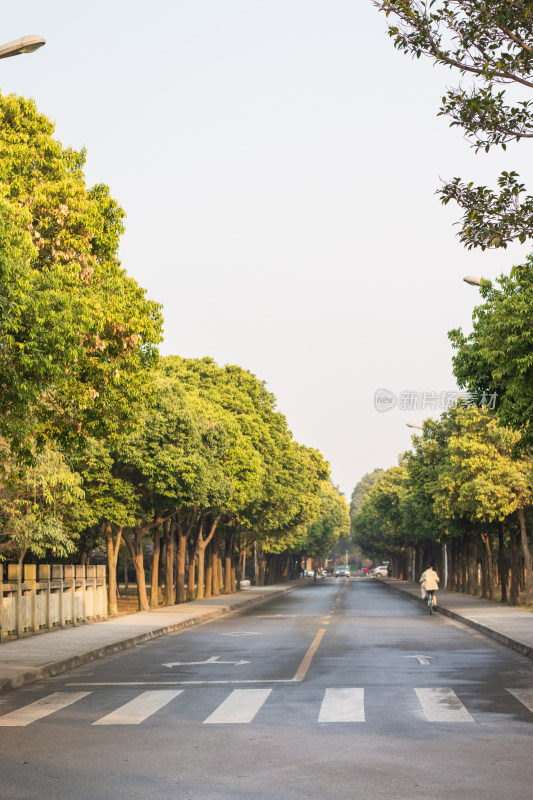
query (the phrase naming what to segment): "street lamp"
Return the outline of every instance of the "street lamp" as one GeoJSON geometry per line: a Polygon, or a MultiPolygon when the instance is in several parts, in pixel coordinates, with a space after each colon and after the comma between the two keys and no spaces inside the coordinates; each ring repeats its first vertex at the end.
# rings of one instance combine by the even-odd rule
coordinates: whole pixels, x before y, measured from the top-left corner
{"type": "Polygon", "coordinates": [[[43,37],[36,35],[28,35],[15,40],[6,44],[0,46],[0,59],[33,52],[43,46],[47,42],[43,37]]]}
{"type": "Polygon", "coordinates": [[[463,279],[467,284],[475,286],[480,286],[481,284],[481,278],[474,276],[467,276],[463,278],[463,279]]]}
{"type": "Polygon", "coordinates": [[[412,428],[420,430],[424,430],[423,429],[422,427],[415,424],[410,423],[406,423],[406,426],[412,428]]]}

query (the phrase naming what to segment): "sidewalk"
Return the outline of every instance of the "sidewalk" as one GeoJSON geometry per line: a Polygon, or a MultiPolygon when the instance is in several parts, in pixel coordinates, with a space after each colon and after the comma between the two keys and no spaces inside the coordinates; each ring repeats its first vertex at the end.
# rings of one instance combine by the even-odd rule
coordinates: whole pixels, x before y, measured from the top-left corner
{"type": "MultiPolygon", "coordinates": [[[[437,595],[438,611],[469,626],[528,657],[533,658],[533,613],[517,608],[455,592],[439,589],[437,595]]],[[[421,599],[419,583],[398,580],[379,579],[392,590],[406,596],[424,605],[425,601],[421,599]]]]}
{"type": "Polygon", "coordinates": [[[100,622],[40,634],[0,644],[0,692],[16,688],[33,681],[59,674],[67,670],[87,663],[103,656],[131,648],[148,640],[195,625],[248,606],[266,601],[293,590],[301,585],[299,581],[264,587],[252,587],[244,589],[239,593],[201,600],[113,618],[100,622]]]}

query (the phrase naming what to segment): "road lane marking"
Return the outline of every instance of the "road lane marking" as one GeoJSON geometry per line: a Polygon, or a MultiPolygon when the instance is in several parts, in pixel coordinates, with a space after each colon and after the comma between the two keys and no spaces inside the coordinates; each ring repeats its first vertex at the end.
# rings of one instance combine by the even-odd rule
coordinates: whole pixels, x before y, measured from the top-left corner
{"type": "Polygon", "coordinates": [[[152,691],[145,691],[129,702],[125,704],[109,714],[92,723],[93,726],[110,725],[135,725],[139,724],[166,705],[184,691],[182,690],[154,690],[152,691]]]}
{"type": "Polygon", "coordinates": [[[292,680],[300,682],[304,679],[313,658],[327,629],[321,628],[317,633],[313,641],[307,651],[292,680]]]}
{"type": "Polygon", "coordinates": [[[470,714],[452,689],[448,688],[414,688],[427,720],[431,722],[475,722],[470,714]]]}
{"type": "Polygon", "coordinates": [[[365,722],[364,699],[364,688],[330,688],[326,689],[319,713],[318,722],[365,722]]]}
{"type": "Polygon", "coordinates": [[[204,724],[235,724],[250,723],[268,698],[272,690],[270,689],[237,689],[232,692],[204,722],[204,724]]]}
{"type": "Polygon", "coordinates": [[[531,712],[533,713],[533,689],[505,689],[512,695],[523,705],[531,712]]]}
{"type": "Polygon", "coordinates": [[[0,717],[0,726],[25,726],[49,715],[68,706],[92,693],[90,692],[56,692],[48,696],[0,717]]]}
{"type": "Polygon", "coordinates": [[[272,683],[286,684],[295,683],[295,678],[289,679],[245,679],[223,680],[190,680],[146,681],[114,682],[73,682],[65,684],[68,686],[164,686],[189,685],[194,686],[215,685],[238,684],[274,684],[272,683]]]}
{"type": "Polygon", "coordinates": [[[430,663],[429,659],[433,659],[435,657],[430,656],[420,655],[414,655],[412,656],[407,656],[407,658],[414,658],[418,660],[421,665],[430,665],[430,663]]]}
{"type": "Polygon", "coordinates": [[[248,660],[240,660],[235,662],[229,661],[220,661],[220,656],[213,656],[204,661],[182,662],[175,662],[165,663],[161,665],[166,667],[171,668],[175,666],[188,665],[209,665],[213,664],[228,665],[238,666],[250,663],[248,660]]]}

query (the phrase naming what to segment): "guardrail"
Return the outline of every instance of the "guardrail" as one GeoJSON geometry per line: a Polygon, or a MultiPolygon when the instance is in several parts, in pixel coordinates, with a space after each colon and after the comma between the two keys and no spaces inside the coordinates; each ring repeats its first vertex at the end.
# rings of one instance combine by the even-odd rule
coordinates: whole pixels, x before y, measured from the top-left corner
{"type": "Polygon", "coordinates": [[[0,564],[0,643],[14,639],[107,618],[106,566],[96,565],[31,565],[7,564],[7,581],[4,581],[4,566],[0,564]]]}

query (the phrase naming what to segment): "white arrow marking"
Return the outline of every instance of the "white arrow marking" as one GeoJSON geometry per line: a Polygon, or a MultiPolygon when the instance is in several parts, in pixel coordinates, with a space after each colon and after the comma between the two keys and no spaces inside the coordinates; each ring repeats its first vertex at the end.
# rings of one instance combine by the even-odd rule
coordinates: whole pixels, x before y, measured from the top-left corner
{"type": "Polygon", "coordinates": [[[408,656],[408,658],[416,658],[422,666],[423,665],[430,665],[430,663],[428,659],[434,658],[434,657],[422,655],[415,655],[411,656],[408,656]]]}
{"type": "Polygon", "coordinates": [[[164,664],[162,665],[172,669],[173,666],[184,665],[194,665],[217,664],[230,664],[236,666],[251,663],[246,660],[240,660],[236,662],[226,661],[220,661],[220,656],[214,656],[204,661],[188,662],[173,662],[164,664]]]}

